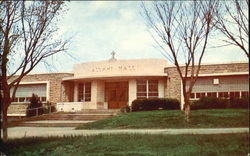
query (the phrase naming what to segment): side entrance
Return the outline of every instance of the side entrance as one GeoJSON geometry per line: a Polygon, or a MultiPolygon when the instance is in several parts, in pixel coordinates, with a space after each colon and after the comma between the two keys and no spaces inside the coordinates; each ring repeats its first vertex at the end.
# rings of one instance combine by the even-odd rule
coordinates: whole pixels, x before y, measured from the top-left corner
{"type": "Polygon", "coordinates": [[[121,82],[106,82],[105,85],[105,101],[109,102],[108,103],[108,109],[116,109],[121,108],[127,105],[128,103],[128,83],[127,81],[123,81],[121,82]]]}

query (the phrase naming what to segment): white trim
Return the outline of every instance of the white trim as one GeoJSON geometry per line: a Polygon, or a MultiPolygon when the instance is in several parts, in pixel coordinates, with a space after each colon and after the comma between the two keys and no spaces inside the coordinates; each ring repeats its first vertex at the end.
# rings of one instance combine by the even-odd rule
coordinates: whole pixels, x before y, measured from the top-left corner
{"type": "MultiPolygon", "coordinates": [[[[227,73],[218,73],[204,74],[199,74],[198,77],[202,77],[217,76],[224,76],[239,75],[249,75],[249,72],[229,72],[227,73]]],[[[191,77],[191,75],[187,75],[187,77],[191,77]]]]}
{"type": "Polygon", "coordinates": [[[26,114],[7,114],[7,116],[26,116],[26,114]]]}

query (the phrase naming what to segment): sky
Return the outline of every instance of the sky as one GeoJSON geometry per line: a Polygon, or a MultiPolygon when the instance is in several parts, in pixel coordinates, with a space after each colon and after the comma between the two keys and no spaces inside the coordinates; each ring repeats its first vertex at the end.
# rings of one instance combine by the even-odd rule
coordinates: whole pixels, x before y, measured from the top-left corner
{"type": "MultiPolygon", "coordinates": [[[[56,54],[56,55],[48,59],[52,66],[46,66],[42,63],[39,64],[31,73],[56,72],[72,72],[74,64],[88,62],[106,60],[111,58],[111,52],[115,50],[117,59],[159,58],[166,59],[161,53],[157,47],[155,42],[150,35],[149,30],[144,19],[141,14],[142,10],[140,1],[72,1],[67,3],[68,11],[62,15],[62,17],[58,24],[61,34],[63,34],[65,38],[71,37],[71,41],[67,53],[56,54]]],[[[230,46],[219,48],[214,47],[219,41],[214,37],[207,49],[202,63],[240,62],[248,60],[243,52],[238,47],[230,46]]]]}

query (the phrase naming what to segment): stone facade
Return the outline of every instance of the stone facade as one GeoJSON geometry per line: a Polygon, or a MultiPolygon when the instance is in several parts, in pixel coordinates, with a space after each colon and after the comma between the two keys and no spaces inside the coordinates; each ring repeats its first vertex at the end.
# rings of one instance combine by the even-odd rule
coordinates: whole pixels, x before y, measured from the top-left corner
{"type": "MultiPolygon", "coordinates": [[[[48,81],[49,83],[49,101],[53,103],[56,103],[62,100],[61,94],[62,92],[62,86],[61,88],[62,79],[66,77],[70,77],[74,75],[71,73],[47,73],[45,74],[33,74],[27,75],[23,78],[21,82],[31,82],[48,81]]],[[[13,79],[10,79],[10,83],[12,80],[13,79]]]]}
{"type": "MultiPolygon", "coordinates": [[[[228,64],[214,64],[202,65],[200,69],[199,75],[208,74],[217,74],[219,75],[223,73],[228,74],[232,73],[249,72],[249,64],[247,63],[232,63],[228,64]]],[[[176,98],[181,101],[181,89],[182,91],[181,84],[181,80],[178,72],[175,66],[171,66],[173,67],[169,67],[165,68],[165,72],[168,73],[168,77],[167,82],[165,89],[165,97],[176,98]]],[[[184,70],[183,66],[182,68],[182,72],[184,70]]]]}

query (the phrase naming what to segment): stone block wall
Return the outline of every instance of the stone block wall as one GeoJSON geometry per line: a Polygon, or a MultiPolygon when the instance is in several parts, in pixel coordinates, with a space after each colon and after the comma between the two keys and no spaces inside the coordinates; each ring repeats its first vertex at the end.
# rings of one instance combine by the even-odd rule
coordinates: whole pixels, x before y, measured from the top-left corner
{"type": "MultiPolygon", "coordinates": [[[[206,74],[225,73],[244,72],[249,72],[249,64],[247,63],[232,63],[230,64],[213,64],[203,65],[201,66],[199,74],[206,74]]],[[[175,66],[171,67],[169,67],[165,68],[165,72],[168,73],[168,77],[165,89],[165,97],[176,98],[181,101],[181,90],[182,92],[181,84],[181,80],[178,72],[175,66]]],[[[182,71],[184,71],[184,67],[182,67],[182,71]]]]}
{"type": "MultiPolygon", "coordinates": [[[[24,76],[21,82],[32,82],[45,81],[49,81],[49,101],[53,103],[56,103],[61,101],[64,95],[61,95],[62,91],[62,87],[61,83],[63,78],[68,77],[70,77],[74,75],[71,73],[47,73],[45,74],[32,74],[24,76]]],[[[14,79],[10,79],[10,81],[8,82],[10,82],[14,79]]]]}

